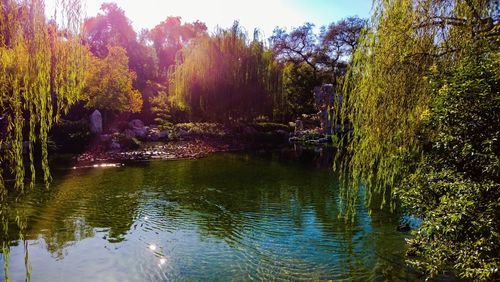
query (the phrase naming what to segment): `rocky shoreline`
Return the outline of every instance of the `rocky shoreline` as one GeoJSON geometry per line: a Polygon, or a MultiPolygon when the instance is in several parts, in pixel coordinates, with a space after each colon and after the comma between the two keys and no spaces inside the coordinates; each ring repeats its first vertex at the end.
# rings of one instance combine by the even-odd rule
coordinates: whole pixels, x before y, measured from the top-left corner
{"type": "Polygon", "coordinates": [[[224,143],[213,140],[186,140],[184,141],[172,141],[164,143],[156,142],[145,143],[141,148],[135,150],[117,151],[91,151],[80,154],[75,157],[76,166],[91,166],[95,164],[108,163],[149,160],[156,159],[167,160],[190,159],[195,159],[205,157],[210,154],[217,152],[240,151],[250,148],[249,144],[234,144],[224,143]]]}
{"type": "Polygon", "coordinates": [[[90,137],[81,153],[74,157],[72,163],[77,167],[90,167],[108,163],[122,163],[132,161],[139,161],[155,159],[167,160],[186,159],[194,159],[204,157],[212,153],[274,147],[292,143],[296,143],[316,145],[322,145],[332,141],[322,133],[320,128],[309,129],[305,130],[295,124],[280,124],[267,122],[253,123],[239,123],[228,125],[213,123],[183,123],[172,125],[167,128],[159,128],[156,124],[146,125],[140,120],[136,119],[109,128],[104,132],[99,111],[95,111],[90,117],[90,137]]]}

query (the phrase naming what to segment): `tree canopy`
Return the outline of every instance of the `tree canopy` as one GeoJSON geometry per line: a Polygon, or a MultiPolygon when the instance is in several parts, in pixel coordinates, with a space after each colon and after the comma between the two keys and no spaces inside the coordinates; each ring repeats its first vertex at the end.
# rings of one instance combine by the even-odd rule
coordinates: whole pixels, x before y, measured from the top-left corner
{"type": "Polygon", "coordinates": [[[273,104],[281,90],[281,70],[279,65],[274,59],[272,52],[265,49],[263,43],[258,40],[257,33],[252,41],[248,41],[247,36],[240,28],[236,22],[231,29],[225,30],[220,30],[213,36],[203,36],[196,39],[180,53],[175,67],[170,74],[169,93],[173,102],[179,107],[187,110],[192,118],[216,121],[227,121],[241,119],[251,119],[259,115],[272,116],[273,104]]]}
{"type": "Polygon", "coordinates": [[[289,32],[282,28],[276,28],[270,39],[271,47],[278,61],[286,65],[284,69],[283,89],[287,102],[288,117],[294,117],[304,113],[310,114],[315,111],[313,103],[313,91],[315,87],[325,83],[337,85],[340,79],[344,75],[352,54],[356,49],[359,36],[367,24],[366,20],[354,16],[332,23],[327,27],[322,27],[319,34],[314,34],[314,24],[308,23],[293,29],[289,32]]]}
{"type": "Polygon", "coordinates": [[[128,63],[131,70],[137,75],[137,79],[133,85],[142,90],[146,85],[147,81],[156,79],[158,72],[158,57],[153,48],[139,41],[137,35],[132,26],[130,21],[126,16],[123,10],[114,3],[104,3],[101,7],[102,12],[94,17],[87,18],[84,23],[85,41],[93,55],[99,58],[103,58],[107,56],[110,46],[119,46],[126,50],[126,54],[128,57],[128,63]]]}
{"type": "Polygon", "coordinates": [[[126,112],[140,112],[142,107],[142,100],[140,92],[133,88],[132,82],[135,78],[135,74],[129,70],[127,53],[123,48],[115,46],[108,46],[108,55],[101,59],[92,55],[89,71],[88,80],[85,89],[85,94],[88,95],[87,102],[87,107],[113,111],[126,112]]]}
{"type": "Polygon", "coordinates": [[[153,45],[159,58],[159,67],[161,74],[165,77],[170,66],[174,65],[177,52],[193,38],[206,34],[207,28],[205,24],[199,21],[196,21],[192,23],[182,23],[180,17],[172,17],[172,15],[149,31],[149,37],[153,43],[153,45]]]}

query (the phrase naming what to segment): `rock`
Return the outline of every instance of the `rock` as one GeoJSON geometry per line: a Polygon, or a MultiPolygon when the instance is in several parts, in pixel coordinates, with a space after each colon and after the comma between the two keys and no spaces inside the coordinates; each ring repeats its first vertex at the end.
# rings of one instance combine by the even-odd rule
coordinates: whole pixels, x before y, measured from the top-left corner
{"type": "Polygon", "coordinates": [[[278,137],[279,138],[279,142],[284,142],[284,143],[288,142],[290,136],[289,132],[286,131],[281,129],[277,129],[279,130],[275,130],[275,133],[278,137]]]}
{"type": "Polygon", "coordinates": [[[134,119],[129,122],[129,127],[133,129],[134,128],[141,128],[145,127],[144,123],[140,120],[138,119],[134,119]]]}
{"type": "Polygon", "coordinates": [[[302,121],[299,116],[299,119],[298,117],[294,124],[294,131],[295,133],[302,132],[304,130],[304,126],[302,121]]]}
{"type": "Polygon", "coordinates": [[[397,226],[396,230],[400,232],[407,232],[411,230],[411,228],[410,224],[406,223],[402,223],[397,226]]]}
{"type": "Polygon", "coordinates": [[[129,128],[134,132],[135,136],[143,139],[146,138],[147,133],[147,129],[142,121],[138,119],[135,119],[129,122],[129,128]]]}
{"type": "Polygon", "coordinates": [[[185,137],[186,137],[190,134],[185,130],[183,129],[179,129],[177,132],[177,135],[182,138],[185,137]]]}
{"type": "Polygon", "coordinates": [[[168,131],[164,130],[165,131],[160,131],[159,129],[155,127],[151,127],[148,131],[147,136],[147,140],[150,141],[155,141],[164,140],[168,139],[168,131]]]}
{"type": "Polygon", "coordinates": [[[169,138],[169,135],[167,130],[163,130],[158,133],[160,139],[165,140],[169,138]]]}
{"type": "Polygon", "coordinates": [[[103,129],[102,124],[102,117],[101,113],[97,110],[96,110],[90,115],[89,120],[90,118],[90,129],[91,133],[95,134],[99,134],[102,133],[103,129]]]}
{"type": "Polygon", "coordinates": [[[147,139],[150,141],[158,141],[160,139],[159,132],[160,132],[158,128],[153,127],[148,131],[147,135],[147,139]]]}
{"type": "Polygon", "coordinates": [[[126,137],[120,140],[121,148],[121,149],[130,150],[135,150],[140,148],[141,142],[137,139],[133,137],[131,138],[126,137]]]}
{"type": "Polygon", "coordinates": [[[286,131],[281,129],[277,129],[279,130],[276,130],[276,134],[280,135],[281,136],[287,137],[288,139],[289,135],[289,132],[286,131]]]}
{"type": "Polygon", "coordinates": [[[150,141],[156,142],[157,141],[160,139],[158,134],[157,132],[153,132],[149,134],[147,139],[150,141]]]}
{"type": "Polygon", "coordinates": [[[321,138],[317,139],[317,142],[321,144],[326,143],[328,143],[329,139],[326,137],[321,138]]]}

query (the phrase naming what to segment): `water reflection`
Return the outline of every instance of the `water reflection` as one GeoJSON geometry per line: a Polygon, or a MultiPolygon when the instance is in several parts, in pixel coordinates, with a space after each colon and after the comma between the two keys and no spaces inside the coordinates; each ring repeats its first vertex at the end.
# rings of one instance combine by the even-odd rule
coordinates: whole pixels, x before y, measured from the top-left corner
{"type": "MultiPolygon", "coordinates": [[[[327,169],[314,169],[311,164],[320,167],[329,158],[315,152],[300,155],[301,161],[292,161],[295,150],[272,154],[262,152],[255,154],[222,154],[199,160],[169,161],[156,161],[106,169],[82,169],[59,172],[50,191],[32,193],[19,202],[11,202],[9,209],[23,210],[28,220],[25,235],[33,268],[32,278],[38,281],[138,280],[224,280],[275,279],[296,280],[341,279],[370,280],[376,279],[407,280],[412,278],[405,268],[401,255],[404,248],[403,235],[395,231],[396,216],[385,213],[375,213],[369,216],[364,206],[358,205],[356,223],[351,227],[338,218],[339,195],[335,176],[327,169]]],[[[24,279],[25,273],[20,266],[23,258],[23,249],[14,227],[6,239],[11,245],[9,276],[15,281],[24,279]]]]}

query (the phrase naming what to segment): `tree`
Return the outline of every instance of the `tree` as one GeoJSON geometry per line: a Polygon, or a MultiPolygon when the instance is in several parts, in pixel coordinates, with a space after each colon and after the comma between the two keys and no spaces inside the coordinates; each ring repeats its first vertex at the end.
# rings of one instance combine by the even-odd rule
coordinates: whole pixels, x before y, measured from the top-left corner
{"type": "Polygon", "coordinates": [[[2,0],[0,14],[0,116],[3,122],[0,126],[1,135],[0,140],[0,200],[5,196],[6,190],[3,180],[5,174],[13,175],[16,180],[15,185],[16,189],[25,189],[25,165],[23,161],[23,141],[28,141],[29,168],[32,188],[35,180],[35,147],[39,143],[44,179],[48,186],[50,176],[48,165],[48,150],[47,146],[48,132],[53,124],[68,108],[82,97],[81,91],[84,85],[86,64],[85,48],[81,46],[80,21],[79,17],[80,7],[79,1],[62,1],[61,9],[54,14],[65,19],[58,25],[48,25],[46,20],[43,1],[19,1],[2,0]],[[3,168],[11,168],[7,172],[3,168]]]}
{"type": "Polygon", "coordinates": [[[114,3],[103,3],[101,6],[101,10],[104,14],[98,14],[97,16],[86,19],[84,24],[86,36],[86,42],[90,47],[90,51],[96,56],[102,58],[106,56],[108,52],[108,46],[120,46],[126,49],[132,47],[131,44],[136,41],[136,34],[132,27],[129,19],[125,15],[124,11],[114,3]]]}
{"type": "Polygon", "coordinates": [[[154,50],[143,41],[139,42],[137,39],[137,35],[123,10],[114,3],[104,3],[101,7],[102,14],[86,19],[84,25],[86,37],[85,42],[94,56],[101,58],[106,57],[109,51],[108,46],[119,46],[125,49],[129,60],[129,68],[136,73],[137,78],[134,84],[138,89],[144,89],[148,80],[154,80],[157,76],[157,58],[154,50]]]}
{"type": "Polygon", "coordinates": [[[454,270],[460,277],[479,280],[494,279],[498,276],[498,248],[499,232],[497,223],[498,176],[492,177],[488,172],[496,167],[498,154],[496,137],[498,133],[489,126],[498,123],[498,74],[499,31],[498,1],[412,0],[395,0],[390,1],[375,1],[373,21],[357,47],[344,86],[345,96],[342,116],[347,128],[353,128],[353,132],[347,132],[338,144],[343,150],[339,150],[339,167],[343,172],[344,182],[343,198],[345,202],[347,219],[353,214],[360,181],[365,185],[370,206],[396,208],[397,203],[422,218],[423,222],[412,243],[412,253],[419,256],[409,261],[432,276],[449,269],[454,270]],[[477,152],[480,156],[469,156],[477,152]]]}
{"type": "Polygon", "coordinates": [[[298,66],[304,63],[308,65],[313,71],[313,76],[316,80],[319,68],[317,64],[318,54],[317,37],[313,31],[314,25],[310,23],[303,24],[304,25],[294,29],[288,34],[284,29],[277,28],[273,31],[273,35],[270,39],[273,50],[278,56],[281,59],[285,61],[290,62],[298,66]]]}
{"type": "Polygon", "coordinates": [[[337,87],[337,79],[345,74],[346,68],[352,54],[356,49],[359,36],[367,24],[366,20],[355,17],[350,17],[331,24],[327,28],[323,27],[319,36],[314,33],[314,25],[309,23],[294,29],[288,33],[283,29],[279,28],[275,29],[273,35],[270,39],[272,48],[277,58],[283,63],[287,64],[285,75],[285,93],[289,100],[289,106],[293,115],[314,112],[313,99],[313,91],[315,87],[325,83],[330,83],[337,87]]]}
{"type": "MultiPolygon", "coordinates": [[[[13,216],[9,207],[5,202],[8,191],[4,182],[4,176],[15,178],[14,187],[17,191],[26,189],[26,171],[29,171],[29,187],[33,189],[36,176],[35,162],[41,162],[45,184],[49,186],[50,176],[48,160],[48,133],[51,127],[68,108],[82,97],[82,89],[85,82],[85,71],[87,64],[86,51],[81,44],[80,23],[79,15],[81,3],[77,0],[61,1],[61,10],[55,12],[55,16],[64,18],[59,24],[48,24],[45,17],[44,0],[26,1],[2,0],[0,10],[0,214],[3,236],[7,233],[13,216]],[[29,161],[24,163],[23,148],[26,143],[29,161]],[[41,155],[40,160],[36,156],[35,151],[41,155]]],[[[3,241],[1,246],[4,268],[4,278],[9,281],[8,271],[10,247],[8,242],[3,241]]],[[[22,237],[27,228],[27,219],[21,214],[16,214],[16,223],[22,237]]],[[[25,265],[29,281],[30,266],[26,256],[25,265]]]]}
{"type": "Polygon", "coordinates": [[[181,17],[173,17],[171,16],[156,26],[149,32],[149,36],[153,43],[157,55],[159,59],[159,64],[160,72],[165,76],[169,67],[175,64],[175,59],[177,52],[193,38],[206,34],[207,28],[205,24],[199,21],[196,21],[192,23],[187,23],[181,24],[181,17]]]}
{"type": "Polygon", "coordinates": [[[435,74],[431,82],[434,99],[430,107],[429,119],[422,134],[431,148],[423,151],[424,159],[410,175],[402,184],[404,188],[399,194],[413,214],[417,215],[425,219],[420,229],[428,232],[421,232],[411,239],[409,252],[413,255],[426,258],[426,260],[415,260],[411,263],[431,273],[439,273],[440,270],[452,267],[464,278],[479,280],[491,279],[498,275],[499,254],[498,215],[500,192],[500,130],[497,126],[500,122],[500,56],[489,55],[479,60],[467,59],[449,74],[435,74]]]}
{"type": "Polygon", "coordinates": [[[311,89],[317,86],[313,77],[314,75],[314,71],[308,64],[303,64],[296,68],[291,62],[285,65],[283,72],[283,94],[286,100],[286,119],[295,118],[305,113],[313,113],[317,111],[314,106],[314,97],[311,89]]]}
{"type": "Polygon", "coordinates": [[[358,40],[363,30],[367,25],[367,20],[355,16],[343,19],[335,23],[331,23],[326,29],[322,30],[320,37],[320,47],[318,62],[326,69],[334,75],[334,82],[337,77],[344,75],[347,67],[347,63],[351,60],[352,56],[356,49],[358,44],[358,40]]]}
{"type": "Polygon", "coordinates": [[[230,29],[220,30],[213,36],[206,35],[195,39],[180,52],[178,61],[170,74],[169,97],[174,105],[189,112],[190,118],[224,122],[239,120],[250,120],[259,115],[271,116],[273,112],[273,104],[277,102],[281,93],[281,67],[270,50],[266,50],[262,42],[255,35],[253,40],[248,43],[247,36],[236,22],[230,29]]]}
{"type": "Polygon", "coordinates": [[[135,78],[135,74],[128,69],[128,58],[124,49],[120,47],[116,47],[108,46],[108,55],[101,59],[93,56],[91,60],[91,65],[89,71],[89,76],[85,91],[88,96],[87,107],[96,108],[103,110],[126,112],[140,112],[142,105],[142,100],[140,92],[133,88],[132,82],[135,78]]]}

